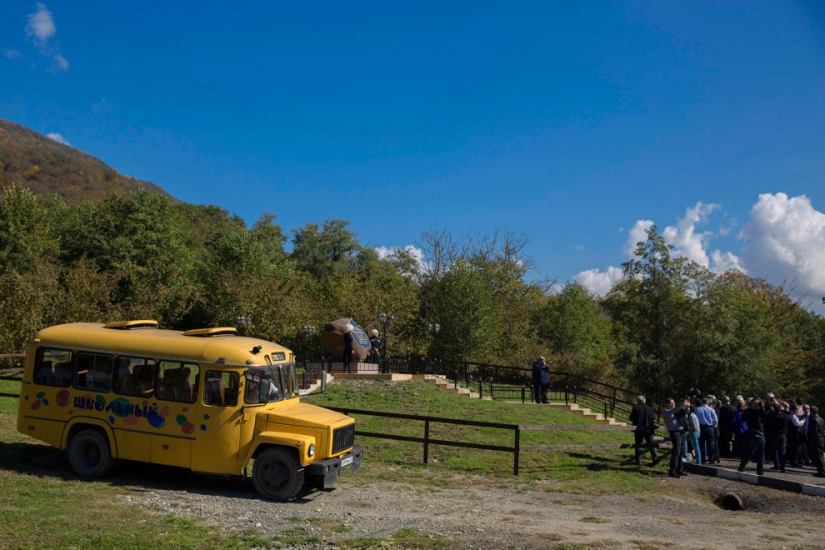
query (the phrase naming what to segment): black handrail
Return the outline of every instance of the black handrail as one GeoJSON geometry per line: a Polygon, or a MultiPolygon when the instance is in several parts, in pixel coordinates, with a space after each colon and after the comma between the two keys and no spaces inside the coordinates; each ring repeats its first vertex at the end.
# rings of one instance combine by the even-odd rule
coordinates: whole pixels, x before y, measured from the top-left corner
{"type": "MultiPolygon", "coordinates": [[[[488,389],[487,395],[493,399],[503,395],[509,395],[503,399],[512,399],[513,393],[521,393],[522,402],[527,397],[532,397],[532,370],[528,368],[486,363],[464,362],[420,358],[416,359],[390,358],[389,362],[391,372],[440,375],[451,381],[457,388],[460,384],[469,389],[484,387],[488,389]]],[[[603,412],[606,417],[627,417],[635,403],[636,392],[573,373],[563,372],[551,372],[551,378],[555,389],[550,392],[558,394],[561,388],[564,392],[564,401],[577,403],[581,400],[599,412],[603,412]]]]}

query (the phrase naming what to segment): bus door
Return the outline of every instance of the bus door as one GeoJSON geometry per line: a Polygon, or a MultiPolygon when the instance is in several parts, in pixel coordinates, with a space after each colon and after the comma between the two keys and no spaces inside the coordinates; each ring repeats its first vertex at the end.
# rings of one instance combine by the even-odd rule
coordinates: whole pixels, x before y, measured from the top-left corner
{"type": "Polygon", "coordinates": [[[199,400],[196,431],[198,437],[193,443],[191,470],[196,471],[205,471],[222,474],[240,474],[240,449],[241,433],[247,429],[243,419],[242,407],[239,403],[241,376],[239,372],[214,369],[205,366],[202,400],[199,400]]]}
{"type": "Polygon", "coordinates": [[[201,408],[198,403],[200,372],[200,366],[193,363],[163,360],[158,362],[158,372],[155,387],[156,411],[150,411],[150,423],[156,428],[151,434],[151,461],[154,463],[191,468],[193,447],[198,438],[201,424],[201,408]]]}

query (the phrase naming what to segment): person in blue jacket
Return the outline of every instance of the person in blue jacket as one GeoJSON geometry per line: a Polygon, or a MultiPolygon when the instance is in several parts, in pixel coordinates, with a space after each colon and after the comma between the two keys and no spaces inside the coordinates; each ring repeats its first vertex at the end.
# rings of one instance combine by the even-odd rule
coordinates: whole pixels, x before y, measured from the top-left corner
{"type": "Polygon", "coordinates": [[[547,396],[547,392],[550,385],[550,369],[544,356],[540,356],[538,360],[533,364],[532,371],[532,378],[534,399],[537,404],[548,403],[547,396]]]}

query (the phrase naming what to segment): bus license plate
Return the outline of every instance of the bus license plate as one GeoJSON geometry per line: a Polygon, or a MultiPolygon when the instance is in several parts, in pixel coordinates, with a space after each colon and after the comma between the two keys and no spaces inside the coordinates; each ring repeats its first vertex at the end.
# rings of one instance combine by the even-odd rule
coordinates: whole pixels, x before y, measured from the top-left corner
{"type": "Polygon", "coordinates": [[[348,466],[352,464],[354,460],[354,456],[350,456],[345,458],[341,461],[341,468],[348,466]]]}

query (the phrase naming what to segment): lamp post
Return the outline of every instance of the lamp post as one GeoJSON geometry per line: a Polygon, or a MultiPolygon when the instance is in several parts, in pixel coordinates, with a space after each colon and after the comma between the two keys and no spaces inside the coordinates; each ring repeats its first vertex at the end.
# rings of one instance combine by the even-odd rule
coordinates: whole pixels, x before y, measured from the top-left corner
{"type": "Polygon", "coordinates": [[[389,349],[387,335],[387,326],[390,325],[394,322],[394,315],[387,315],[384,313],[380,313],[378,318],[383,332],[382,340],[384,348],[383,368],[381,372],[389,373],[389,367],[388,363],[389,349]]]}
{"type": "Polygon", "coordinates": [[[242,335],[246,335],[246,331],[251,325],[252,321],[249,316],[238,316],[236,319],[236,325],[242,335]]]}
{"type": "Polygon", "coordinates": [[[315,326],[308,325],[303,327],[303,330],[306,335],[306,354],[305,369],[308,364],[309,360],[309,355],[312,337],[316,331],[315,326]]]}

